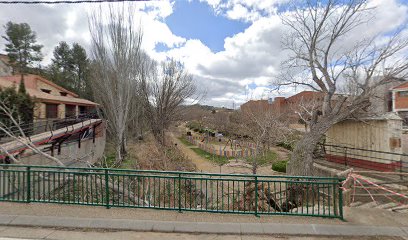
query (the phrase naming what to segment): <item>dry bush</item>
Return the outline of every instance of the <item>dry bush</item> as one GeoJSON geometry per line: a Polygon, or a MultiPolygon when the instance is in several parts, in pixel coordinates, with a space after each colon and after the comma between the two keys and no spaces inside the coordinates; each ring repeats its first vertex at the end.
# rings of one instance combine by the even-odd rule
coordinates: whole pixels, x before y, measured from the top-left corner
{"type": "Polygon", "coordinates": [[[164,147],[158,143],[152,135],[147,135],[143,141],[129,143],[129,159],[131,159],[136,163],[135,166],[138,169],[160,170],[175,171],[195,171],[196,167],[175,145],[171,143],[170,138],[165,141],[169,144],[164,147]]]}

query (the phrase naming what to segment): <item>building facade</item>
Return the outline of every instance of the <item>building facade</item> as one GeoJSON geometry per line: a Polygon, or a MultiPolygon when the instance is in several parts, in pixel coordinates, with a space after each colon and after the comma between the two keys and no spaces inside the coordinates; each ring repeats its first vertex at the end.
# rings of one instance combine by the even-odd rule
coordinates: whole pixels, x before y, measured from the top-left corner
{"type": "Polygon", "coordinates": [[[12,75],[12,69],[9,65],[9,59],[7,55],[1,54],[0,55],[0,77],[3,76],[8,76],[12,75]]]}
{"type": "Polygon", "coordinates": [[[404,121],[404,126],[408,126],[408,84],[407,82],[399,85],[393,88],[392,88],[391,92],[392,100],[392,112],[398,113],[398,114],[404,121]]]}
{"type": "MultiPolygon", "coordinates": [[[[65,89],[50,81],[38,75],[29,74],[24,76],[24,83],[28,94],[34,98],[35,105],[34,110],[34,120],[49,119],[60,119],[69,117],[73,117],[88,113],[94,110],[98,105],[97,103],[84,99],[78,97],[78,95],[65,89]]],[[[14,87],[18,88],[21,80],[21,75],[14,75],[10,76],[0,76],[0,88],[14,87]]]]}
{"type": "Polygon", "coordinates": [[[267,111],[268,110],[274,111],[278,115],[287,114],[294,115],[298,109],[300,105],[322,100],[322,93],[313,91],[303,91],[287,98],[283,97],[275,97],[274,99],[264,100],[251,100],[241,105],[240,109],[244,112],[249,111],[253,109],[261,109],[267,111]]]}
{"type": "Polygon", "coordinates": [[[274,99],[264,100],[251,100],[241,105],[240,109],[243,113],[252,111],[256,110],[257,111],[270,111],[278,117],[280,117],[288,123],[291,128],[302,131],[306,131],[307,127],[300,119],[299,114],[302,110],[302,106],[307,107],[312,104],[319,104],[323,99],[323,94],[319,92],[311,91],[303,91],[287,98],[285,97],[275,97],[274,99]]]}

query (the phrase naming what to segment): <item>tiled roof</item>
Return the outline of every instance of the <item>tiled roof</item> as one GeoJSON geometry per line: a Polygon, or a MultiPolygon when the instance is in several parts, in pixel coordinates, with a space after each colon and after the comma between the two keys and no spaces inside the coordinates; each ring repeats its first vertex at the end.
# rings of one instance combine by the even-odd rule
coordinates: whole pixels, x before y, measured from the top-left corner
{"type": "Polygon", "coordinates": [[[0,54],[0,60],[4,62],[6,64],[10,63],[9,62],[9,57],[8,56],[4,54],[0,54]]]}
{"type": "Polygon", "coordinates": [[[403,83],[391,89],[399,90],[397,89],[407,89],[408,87],[408,82],[404,82],[406,83],[403,83]]]}
{"type": "MultiPolygon", "coordinates": [[[[26,74],[28,75],[24,75],[24,82],[27,89],[36,89],[36,81],[41,81],[60,90],[61,91],[66,92],[71,95],[75,97],[78,97],[78,95],[54,83],[40,76],[32,74],[26,74]]],[[[11,75],[13,76],[8,76],[2,77],[1,81],[2,80],[6,80],[12,82],[13,82],[18,85],[20,83],[21,79],[21,75],[11,75]]]]}
{"type": "Polygon", "coordinates": [[[57,96],[33,89],[27,89],[28,94],[32,97],[34,97],[43,101],[48,102],[61,103],[59,102],[75,104],[90,105],[94,106],[98,105],[98,104],[91,101],[85,99],[72,97],[64,96],[57,96]]]}

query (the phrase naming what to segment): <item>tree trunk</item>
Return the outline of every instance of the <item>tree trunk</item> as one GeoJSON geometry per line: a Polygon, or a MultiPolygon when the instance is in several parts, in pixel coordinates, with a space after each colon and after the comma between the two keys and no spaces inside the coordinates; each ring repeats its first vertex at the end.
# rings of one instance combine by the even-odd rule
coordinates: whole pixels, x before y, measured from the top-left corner
{"type": "Polygon", "coordinates": [[[310,176],[314,175],[313,168],[314,157],[313,153],[317,145],[332,124],[327,118],[325,121],[321,121],[310,127],[310,131],[306,133],[302,139],[297,143],[291,155],[290,161],[288,162],[287,171],[289,175],[304,176],[310,176]]]}
{"type": "Polygon", "coordinates": [[[257,174],[258,164],[257,160],[258,162],[257,156],[258,158],[258,150],[259,142],[257,142],[256,145],[255,152],[255,156],[251,156],[253,157],[252,170],[252,172],[255,176],[257,174]]]}
{"type": "Polygon", "coordinates": [[[116,147],[116,154],[115,165],[118,166],[122,163],[123,159],[122,150],[122,144],[117,144],[116,147]]]}
{"type": "Polygon", "coordinates": [[[126,155],[127,153],[127,146],[126,148],[127,144],[127,138],[124,136],[123,135],[121,146],[121,151],[122,157],[126,155]]]}

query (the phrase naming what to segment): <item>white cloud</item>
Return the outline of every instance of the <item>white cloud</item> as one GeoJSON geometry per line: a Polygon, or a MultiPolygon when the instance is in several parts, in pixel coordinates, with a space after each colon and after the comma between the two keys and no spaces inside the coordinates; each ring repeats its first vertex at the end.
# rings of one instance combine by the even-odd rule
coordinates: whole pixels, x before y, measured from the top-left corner
{"type": "Polygon", "coordinates": [[[248,16],[249,13],[247,8],[241,5],[241,4],[237,4],[233,6],[233,8],[227,11],[226,14],[228,18],[236,20],[239,20],[243,18],[243,16],[248,16]]]}
{"type": "MultiPolygon", "coordinates": [[[[280,92],[269,93],[270,89],[269,85],[280,70],[280,64],[287,56],[281,45],[282,37],[286,30],[277,14],[277,7],[289,0],[200,0],[208,3],[214,10],[218,14],[234,20],[247,22],[251,25],[241,33],[225,38],[224,43],[225,50],[215,53],[199,39],[187,39],[182,36],[175,35],[165,23],[165,19],[173,13],[174,1],[170,0],[135,3],[137,25],[140,21],[143,26],[144,39],[143,46],[152,57],[158,60],[165,60],[168,56],[182,61],[190,73],[194,74],[199,89],[208,92],[205,103],[221,106],[231,106],[232,102],[239,104],[249,99],[282,95],[287,96],[294,90],[290,88],[285,88],[280,92]],[[171,49],[165,52],[156,52],[155,46],[160,43],[171,49]],[[248,84],[255,84],[256,88],[248,89],[248,84]]],[[[37,33],[39,42],[45,46],[43,51],[46,55],[46,63],[51,58],[53,49],[59,41],[78,42],[86,47],[90,45],[90,37],[87,21],[87,14],[99,5],[85,5],[31,6],[16,5],[10,6],[0,6],[0,24],[4,25],[7,21],[28,22],[37,33]]],[[[376,7],[373,21],[353,31],[354,32],[337,47],[347,49],[357,40],[386,31],[390,31],[407,21],[407,5],[395,0],[371,0],[370,4],[376,7]]],[[[0,46],[5,42],[0,38],[0,46]]],[[[1,28],[0,33],[4,35],[1,28]]]]}
{"type": "MultiPolygon", "coordinates": [[[[269,86],[280,69],[280,64],[287,56],[281,45],[282,35],[286,30],[277,14],[277,4],[288,2],[285,0],[232,0],[227,2],[215,1],[206,1],[219,14],[223,14],[231,19],[248,21],[252,23],[245,31],[226,38],[224,46],[225,50],[217,53],[210,52],[206,46],[197,40],[193,47],[181,47],[175,51],[170,49],[169,54],[182,59],[191,70],[200,80],[203,85],[213,89],[225,85],[225,91],[217,90],[208,93],[207,101],[212,104],[225,104],[232,99],[230,88],[236,88],[234,98],[243,101],[249,98],[257,98],[282,95],[288,96],[295,91],[302,91],[306,88],[295,89],[288,87],[284,88],[279,92],[270,92],[269,86]],[[247,85],[253,83],[257,85],[253,90],[245,89],[247,85]]],[[[407,6],[400,3],[396,0],[371,0],[370,4],[376,5],[373,21],[356,29],[337,46],[344,49],[352,47],[355,42],[365,37],[370,37],[394,29],[406,20],[407,14],[407,6]]],[[[188,40],[186,45],[192,41],[188,40]]]]}
{"type": "Polygon", "coordinates": [[[143,37],[143,48],[150,54],[154,54],[154,50],[157,43],[162,43],[170,48],[177,47],[186,41],[184,38],[174,35],[166,24],[156,19],[156,15],[148,13],[142,12],[139,12],[140,16],[140,21],[142,25],[143,37]]]}
{"type": "MultiPolygon", "coordinates": [[[[100,7],[106,10],[109,4],[84,4],[78,5],[74,5],[2,5],[0,9],[0,24],[3,26],[8,21],[29,23],[32,29],[37,32],[37,36],[38,42],[44,45],[43,52],[45,56],[43,63],[48,64],[52,56],[52,52],[55,46],[61,41],[65,41],[69,43],[77,42],[89,49],[90,37],[88,26],[88,15],[100,7]]],[[[131,6],[136,10],[135,19],[135,26],[141,22],[143,24],[144,38],[143,46],[149,53],[153,53],[156,43],[162,43],[169,47],[173,47],[178,46],[185,41],[185,39],[174,35],[162,20],[172,14],[174,3],[169,0],[166,1],[157,1],[130,3],[125,3],[125,8],[131,6]]],[[[0,45],[4,46],[4,40],[0,38],[0,45]]],[[[4,29],[0,29],[0,34],[4,36],[4,29]]],[[[113,5],[116,7],[122,7],[122,5],[113,5]]]]}

